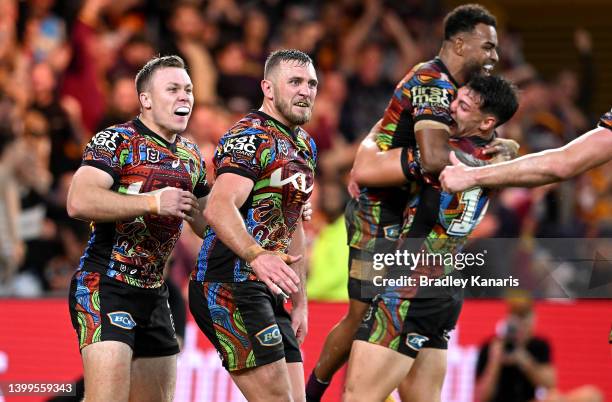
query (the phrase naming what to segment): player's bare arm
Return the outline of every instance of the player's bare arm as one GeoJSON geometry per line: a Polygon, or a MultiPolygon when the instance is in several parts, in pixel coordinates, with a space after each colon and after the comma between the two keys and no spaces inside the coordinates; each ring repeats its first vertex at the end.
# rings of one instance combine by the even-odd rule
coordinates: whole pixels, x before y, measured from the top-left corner
{"type": "Polygon", "coordinates": [[[453,165],[446,168],[440,176],[441,182],[446,191],[455,192],[476,186],[491,187],[516,186],[538,186],[568,179],[600,165],[612,159],[612,131],[603,127],[599,127],[576,139],[563,147],[524,156],[515,160],[488,167],[468,168],[453,157],[453,165]]]}
{"type": "MultiPolygon", "coordinates": [[[[292,305],[291,317],[292,319],[292,327],[295,332],[297,340],[301,344],[304,340],[307,334],[308,328],[308,310],[306,290],[306,271],[305,260],[303,259],[296,262],[291,266],[299,277],[300,281],[298,285],[299,290],[291,295],[292,305]]],[[[305,236],[302,221],[298,223],[288,250],[290,255],[304,255],[306,250],[305,236]]]]}
{"type": "Polygon", "coordinates": [[[424,128],[425,129],[416,130],[415,135],[420,155],[420,163],[423,171],[430,174],[438,174],[446,165],[450,164],[449,157],[448,157],[450,149],[448,145],[449,132],[444,129],[424,128]]]}
{"type": "Polygon", "coordinates": [[[173,216],[191,220],[191,216],[198,207],[196,199],[191,192],[172,187],[168,187],[151,193],[136,195],[125,195],[112,191],[113,177],[101,169],[89,166],[81,166],[74,175],[69,191],[67,206],[68,213],[71,217],[84,220],[92,220],[101,222],[128,219],[151,213],[166,216],[173,216]]]}
{"type": "Polygon", "coordinates": [[[218,177],[209,196],[204,214],[204,218],[227,247],[250,264],[258,278],[267,285],[274,294],[280,294],[282,290],[291,294],[298,292],[299,276],[287,265],[299,261],[301,256],[294,257],[264,250],[248,232],[240,214],[239,209],[246,201],[253,187],[253,180],[232,173],[224,173],[218,177]]]}
{"type": "Polygon", "coordinates": [[[376,142],[376,137],[379,131],[382,120],[379,120],[372,128],[368,134],[361,142],[358,148],[352,170],[352,178],[361,186],[398,186],[402,184],[406,181],[401,169],[400,159],[401,149],[394,149],[384,152],[381,151],[376,142]]]}

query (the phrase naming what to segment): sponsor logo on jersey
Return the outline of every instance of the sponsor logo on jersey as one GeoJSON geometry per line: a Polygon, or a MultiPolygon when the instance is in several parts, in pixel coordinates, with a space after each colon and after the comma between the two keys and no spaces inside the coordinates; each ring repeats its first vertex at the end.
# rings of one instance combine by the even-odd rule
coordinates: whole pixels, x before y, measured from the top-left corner
{"type": "Polygon", "coordinates": [[[229,138],[225,141],[222,147],[223,153],[227,154],[230,153],[244,155],[250,158],[255,156],[257,150],[259,146],[263,140],[257,136],[253,135],[246,135],[244,136],[229,138]]]}
{"type": "Polygon", "coordinates": [[[111,324],[121,328],[131,330],[136,326],[136,322],[133,319],[130,313],[121,311],[113,312],[107,314],[110,320],[111,324]]]}
{"type": "Polygon", "coordinates": [[[430,107],[437,106],[448,108],[450,105],[452,97],[451,93],[446,89],[428,86],[416,86],[411,88],[412,102],[414,106],[424,106],[426,105],[430,107]]]}
{"type": "Polygon", "coordinates": [[[408,346],[415,351],[419,351],[429,339],[429,338],[424,336],[417,333],[409,333],[408,335],[407,333],[406,344],[408,346]]]}
{"type": "Polygon", "coordinates": [[[257,333],[256,336],[261,345],[268,347],[274,346],[280,344],[282,341],[282,336],[279,329],[277,324],[273,324],[257,333]]]}
{"type": "Polygon", "coordinates": [[[286,179],[282,179],[282,168],[278,168],[271,174],[270,179],[270,186],[275,187],[281,187],[285,185],[290,183],[295,189],[304,193],[309,193],[313,190],[314,184],[307,188],[306,174],[298,172],[286,179]]]}

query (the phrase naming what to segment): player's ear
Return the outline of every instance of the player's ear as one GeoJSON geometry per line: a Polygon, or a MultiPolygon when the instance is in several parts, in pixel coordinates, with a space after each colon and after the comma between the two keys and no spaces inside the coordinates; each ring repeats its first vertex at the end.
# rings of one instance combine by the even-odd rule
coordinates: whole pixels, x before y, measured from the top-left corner
{"type": "Polygon", "coordinates": [[[270,99],[268,100],[273,100],[273,93],[272,82],[269,80],[265,79],[261,81],[261,88],[265,98],[270,99]]]}
{"type": "Polygon", "coordinates": [[[465,42],[463,36],[459,35],[457,35],[453,40],[453,48],[456,54],[460,56],[464,55],[465,46],[465,42]]]}
{"type": "Polygon", "coordinates": [[[495,117],[489,115],[484,118],[480,125],[480,130],[484,132],[492,131],[495,127],[497,120],[495,117]]]}
{"type": "Polygon", "coordinates": [[[151,100],[148,92],[143,92],[139,94],[139,100],[141,104],[144,109],[151,109],[152,105],[151,104],[151,100]]]}

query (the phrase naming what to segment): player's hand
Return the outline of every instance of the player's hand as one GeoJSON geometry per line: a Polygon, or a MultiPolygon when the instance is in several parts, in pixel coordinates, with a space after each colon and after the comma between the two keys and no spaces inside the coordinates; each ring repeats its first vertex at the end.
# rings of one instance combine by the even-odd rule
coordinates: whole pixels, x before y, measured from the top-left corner
{"type": "Polygon", "coordinates": [[[466,190],[466,189],[477,186],[471,175],[469,168],[459,161],[454,152],[450,152],[449,156],[452,166],[446,166],[442,171],[439,177],[439,180],[442,186],[443,190],[449,193],[454,193],[466,190]]]}
{"type": "Polygon", "coordinates": [[[291,325],[293,329],[297,339],[299,345],[301,345],[304,341],[308,331],[308,314],[307,305],[306,304],[302,305],[294,306],[291,312],[291,325]]]}
{"type": "Polygon", "coordinates": [[[297,285],[301,282],[295,271],[287,264],[292,264],[300,260],[303,256],[293,256],[286,254],[269,252],[271,253],[262,253],[250,262],[252,268],[258,279],[265,283],[274,295],[283,294],[287,296],[298,291],[297,285]]]}
{"type": "Polygon", "coordinates": [[[497,138],[486,146],[482,154],[489,155],[494,155],[490,163],[493,164],[503,162],[511,160],[517,157],[520,146],[516,141],[509,139],[497,138]]]}
{"type": "Polygon", "coordinates": [[[312,218],[312,212],[313,214],[312,205],[310,202],[306,202],[303,207],[302,212],[302,220],[305,221],[310,221],[312,218]]]}
{"type": "Polygon", "coordinates": [[[147,194],[154,196],[156,204],[157,214],[163,216],[173,216],[193,222],[193,216],[197,213],[199,213],[197,199],[191,192],[172,187],[167,187],[147,194]]]}
{"type": "Polygon", "coordinates": [[[357,199],[359,198],[360,192],[359,186],[353,177],[353,171],[351,170],[348,183],[347,188],[349,194],[352,198],[357,199]]]}

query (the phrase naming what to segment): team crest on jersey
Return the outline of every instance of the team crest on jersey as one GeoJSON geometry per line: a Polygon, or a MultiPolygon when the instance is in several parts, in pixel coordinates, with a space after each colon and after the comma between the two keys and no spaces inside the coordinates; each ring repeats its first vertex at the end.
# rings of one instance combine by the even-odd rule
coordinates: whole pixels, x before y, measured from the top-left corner
{"type": "Polygon", "coordinates": [[[133,319],[130,313],[121,311],[109,313],[107,315],[109,318],[111,324],[121,328],[129,330],[133,329],[136,325],[136,323],[133,319]]]}
{"type": "Polygon", "coordinates": [[[151,148],[147,148],[147,157],[146,155],[147,161],[148,161],[152,163],[158,163],[161,159],[161,155],[159,151],[155,149],[151,148]]]}
{"type": "Polygon", "coordinates": [[[391,225],[383,227],[384,233],[385,238],[392,240],[396,240],[399,238],[400,230],[400,225],[395,224],[397,225],[391,225]]]}
{"type": "Polygon", "coordinates": [[[406,344],[408,346],[415,351],[419,351],[429,339],[429,338],[424,336],[417,333],[409,333],[408,335],[407,333],[406,344]]]}
{"type": "Polygon", "coordinates": [[[282,341],[282,336],[279,329],[277,324],[273,324],[257,333],[256,337],[262,346],[271,347],[280,344],[282,341]]]}

